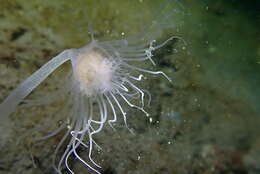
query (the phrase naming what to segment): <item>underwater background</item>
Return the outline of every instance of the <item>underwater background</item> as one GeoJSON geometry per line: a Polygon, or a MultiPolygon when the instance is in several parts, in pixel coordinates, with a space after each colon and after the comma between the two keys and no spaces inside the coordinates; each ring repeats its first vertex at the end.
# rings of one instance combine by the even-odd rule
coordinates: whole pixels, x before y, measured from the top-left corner
{"type": "MultiPolygon", "coordinates": [[[[171,30],[161,34],[160,40],[164,40],[173,35],[182,38],[186,44],[179,40],[174,40],[161,49],[155,52],[154,60],[157,68],[165,72],[173,80],[172,84],[160,76],[147,76],[147,80],[142,81],[144,87],[149,90],[152,96],[151,105],[147,110],[151,115],[151,121],[139,111],[128,109],[128,124],[133,130],[135,135],[131,134],[120,121],[115,127],[116,132],[107,126],[95,139],[103,150],[94,152],[94,159],[102,165],[102,174],[256,174],[260,174],[260,32],[260,1],[217,0],[188,0],[180,1],[170,0],[166,1],[152,0],[77,0],[73,1],[65,0],[0,0],[0,98],[1,102],[17,85],[42,65],[64,49],[82,47],[90,41],[87,25],[90,20],[93,25],[95,36],[98,40],[108,40],[119,39],[127,35],[135,34],[155,19],[160,19],[160,14],[168,12],[158,8],[164,3],[174,7],[176,11],[169,24],[177,26],[171,30]]],[[[21,109],[11,116],[12,122],[12,131],[1,132],[2,139],[6,139],[5,143],[1,143],[0,160],[0,174],[50,174],[55,173],[50,162],[54,148],[62,136],[58,136],[42,141],[31,143],[30,133],[37,137],[45,135],[53,129],[34,130],[39,125],[50,124],[53,120],[51,113],[57,106],[50,107],[35,107],[28,109],[21,109]]],[[[65,73],[69,66],[65,65],[44,84],[40,88],[34,95],[43,95],[57,87],[59,76],[65,73]]],[[[82,164],[70,162],[75,173],[90,173],[82,164]]],[[[152,67],[148,64],[143,66],[152,67]]]]}

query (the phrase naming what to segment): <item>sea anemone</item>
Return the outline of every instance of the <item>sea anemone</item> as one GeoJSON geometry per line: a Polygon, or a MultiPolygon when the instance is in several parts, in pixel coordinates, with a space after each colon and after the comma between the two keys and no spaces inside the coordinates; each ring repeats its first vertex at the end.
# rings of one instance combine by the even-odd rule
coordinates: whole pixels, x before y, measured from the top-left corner
{"type": "Polygon", "coordinates": [[[127,115],[122,104],[123,101],[129,106],[137,109],[141,111],[147,116],[149,116],[148,112],[144,109],[145,104],[144,100],[146,95],[150,99],[150,93],[146,90],[139,87],[138,82],[141,82],[145,73],[156,75],[161,75],[171,82],[170,78],[163,71],[153,71],[132,65],[132,62],[136,62],[150,61],[154,66],[153,55],[153,51],[162,47],[169,41],[178,37],[172,36],[161,43],[157,43],[155,36],[165,28],[174,28],[164,22],[175,13],[174,11],[166,15],[159,22],[155,22],[151,25],[145,28],[144,32],[139,33],[134,36],[119,40],[106,41],[102,42],[95,39],[94,34],[90,29],[92,39],[90,44],[78,49],[69,49],[62,52],[58,55],[50,60],[14,89],[4,101],[0,105],[0,121],[7,125],[10,114],[14,112],[18,106],[24,107],[47,104],[60,100],[60,96],[66,97],[67,101],[61,114],[66,115],[66,119],[62,125],[52,133],[44,137],[38,138],[38,140],[48,138],[58,134],[62,130],[67,129],[65,135],[55,149],[53,162],[55,169],[58,173],[62,173],[62,169],[63,163],[70,173],[74,173],[68,164],[68,160],[72,155],[84,165],[97,173],[101,167],[92,159],[92,151],[94,146],[100,148],[94,140],[93,136],[101,131],[107,122],[114,130],[113,125],[117,120],[119,114],[122,115],[126,127],[131,131],[127,124],[127,115]],[[56,69],[67,61],[71,62],[71,70],[65,78],[61,79],[64,83],[58,90],[53,93],[48,94],[40,99],[32,100],[25,100],[25,98],[51,74],[56,69]],[[81,157],[77,151],[80,146],[86,148],[88,152],[88,162],[81,157]],[[57,159],[58,154],[63,144],[69,139],[68,143],[61,157],[57,159]],[[137,76],[133,75],[138,72],[137,76]]]}

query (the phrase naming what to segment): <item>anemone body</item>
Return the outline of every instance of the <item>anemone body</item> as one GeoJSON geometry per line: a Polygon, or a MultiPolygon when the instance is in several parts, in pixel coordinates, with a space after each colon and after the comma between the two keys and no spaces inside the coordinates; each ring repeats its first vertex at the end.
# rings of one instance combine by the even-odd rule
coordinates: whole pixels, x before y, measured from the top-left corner
{"type": "Polygon", "coordinates": [[[71,59],[74,77],[78,86],[79,90],[88,96],[93,96],[97,94],[100,94],[105,93],[112,90],[113,86],[112,85],[112,79],[115,75],[115,73],[116,69],[114,64],[115,64],[112,60],[108,55],[102,54],[102,52],[94,47],[94,43],[90,44],[90,45],[79,50],[79,53],[76,59],[71,59]]]}
{"type": "Polygon", "coordinates": [[[6,125],[8,124],[9,115],[15,111],[19,104],[23,101],[22,106],[41,105],[59,100],[59,93],[67,97],[64,111],[58,114],[62,115],[66,115],[66,120],[59,128],[49,135],[37,139],[42,140],[53,136],[65,129],[67,132],[57,146],[54,153],[53,164],[56,171],[60,174],[62,173],[64,166],[70,173],[74,173],[68,162],[72,155],[85,166],[95,172],[100,174],[99,170],[100,166],[92,159],[92,151],[94,147],[100,148],[94,140],[94,135],[100,132],[107,122],[113,129],[113,125],[117,120],[119,114],[123,119],[126,127],[131,131],[128,127],[127,122],[127,115],[121,102],[125,103],[130,107],[140,110],[147,116],[150,115],[144,110],[145,104],[144,99],[147,95],[150,101],[150,93],[146,90],[139,88],[138,84],[142,79],[145,73],[157,75],[160,74],[170,81],[169,77],[161,71],[152,71],[131,65],[131,61],[138,62],[147,61],[154,65],[153,56],[153,51],[162,47],[170,40],[177,38],[173,36],[160,44],[156,42],[155,34],[166,28],[173,27],[168,25],[163,25],[164,20],[160,23],[152,24],[151,31],[137,34],[133,37],[118,40],[99,42],[92,37],[91,43],[81,48],[65,50],[60,54],[53,58],[19,85],[0,105],[0,121],[6,125]],[[68,76],[61,80],[67,82],[56,93],[47,95],[41,99],[29,101],[24,99],[43,81],[56,69],[66,61],[71,61],[71,70],[68,76]],[[79,147],[84,147],[88,152],[88,157],[81,157],[78,151],[79,147]],[[65,140],[69,140],[67,145],[61,156],[58,155],[65,140]],[[130,103],[133,99],[137,100],[139,104],[130,103]]]}

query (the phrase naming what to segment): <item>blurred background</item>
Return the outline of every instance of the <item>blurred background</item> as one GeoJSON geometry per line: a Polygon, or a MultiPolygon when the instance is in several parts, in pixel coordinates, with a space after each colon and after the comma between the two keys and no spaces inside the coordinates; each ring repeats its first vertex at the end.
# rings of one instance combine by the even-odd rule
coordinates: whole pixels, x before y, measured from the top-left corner
{"type": "MultiPolygon", "coordinates": [[[[142,81],[142,86],[152,94],[151,107],[147,107],[152,119],[148,119],[145,115],[138,111],[130,109],[125,109],[129,113],[128,123],[135,133],[131,134],[125,127],[122,121],[115,125],[116,132],[107,126],[96,138],[97,143],[101,146],[103,150],[93,152],[94,159],[103,167],[101,173],[106,174],[260,174],[260,88],[260,6],[259,1],[217,0],[201,0],[197,1],[189,0],[178,1],[172,0],[159,1],[155,0],[77,0],[73,1],[65,0],[0,0],[0,102],[4,99],[18,84],[58,53],[67,48],[77,48],[89,43],[88,23],[93,25],[95,37],[98,41],[120,39],[137,33],[153,22],[162,20],[171,10],[175,10],[174,14],[167,20],[168,24],[176,27],[163,31],[157,39],[162,42],[171,36],[177,36],[185,40],[186,44],[177,39],[170,42],[163,48],[154,52],[156,65],[156,69],[160,69],[169,75],[173,80],[172,84],[160,76],[147,76],[146,80],[142,81]]],[[[54,148],[62,136],[58,136],[39,142],[31,143],[29,136],[40,124],[53,122],[51,113],[56,106],[39,108],[21,109],[11,116],[12,124],[11,133],[1,132],[2,136],[7,138],[5,145],[2,145],[0,153],[0,174],[55,174],[50,161],[54,148]]],[[[38,93],[42,95],[57,87],[59,76],[68,71],[69,66],[65,66],[59,70],[59,74],[44,83],[38,93]]],[[[92,173],[83,166],[71,160],[72,169],[77,173],[92,173]]],[[[38,135],[45,135],[49,131],[44,129],[43,133],[37,131],[38,135]]],[[[148,69],[152,67],[149,62],[143,66],[148,69]]]]}

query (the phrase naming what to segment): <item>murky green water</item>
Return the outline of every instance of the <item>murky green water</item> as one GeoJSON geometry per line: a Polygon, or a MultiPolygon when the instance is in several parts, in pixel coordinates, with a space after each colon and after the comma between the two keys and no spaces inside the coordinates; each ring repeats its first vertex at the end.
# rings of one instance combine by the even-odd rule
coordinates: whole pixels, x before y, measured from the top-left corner
{"type": "MultiPolygon", "coordinates": [[[[101,0],[94,1],[88,0],[67,1],[13,0],[0,0],[0,102],[19,83],[53,56],[67,48],[83,46],[90,41],[87,24],[90,20],[94,28],[95,36],[98,40],[109,40],[118,39],[138,32],[154,20],[159,20],[173,8],[177,11],[166,23],[177,26],[171,30],[168,29],[157,37],[160,42],[173,35],[182,38],[187,44],[180,40],[168,43],[161,51],[156,51],[154,60],[157,64],[158,69],[163,69],[173,80],[173,84],[158,76],[151,76],[147,75],[148,79],[143,81],[142,86],[148,89],[152,95],[151,107],[146,109],[151,113],[151,120],[139,111],[128,109],[128,124],[134,130],[135,135],[131,134],[125,127],[121,119],[116,127],[116,132],[107,126],[95,139],[104,151],[99,153],[94,151],[95,159],[103,167],[101,171],[105,174],[143,174],[230,173],[256,174],[260,172],[260,135],[259,131],[260,119],[260,94],[259,90],[260,80],[259,7],[259,3],[253,1],[249,2],[227,1],[196,1],[189,0],[176,2],[171,0],[167,1],[169,7],[162,11],[160,7],[164,3],[154,0],[135,0],[127,1],[113,0],[105,2],[101,0]]],[[[36,131],[33,129],[39,125],[52,123],[54,118],[49,113],[53,112],[57,106],[39,108],[21,109],[11,116],[12,123],[10,131],[2,132],[3,141],[0,154],[0,174],[28,174],[55,173],[50,163],[54,148],[62,136],[58,136],[42,141],[30,144],[32,138],[24,134],[36,131]]],[[[69,66],[65,66],[33,95],[43,95],[54,88],[62,75],[68,70],[69,66]]],[[[85,173],[89,171],[75,160],[71,160],[70,164],[76,173],[85,173]]],[[[47,129],[35,133],[40,136],[50,133],[47,129]]],[[[144,65],[148,68],[153,66],[144,65]]]]}

